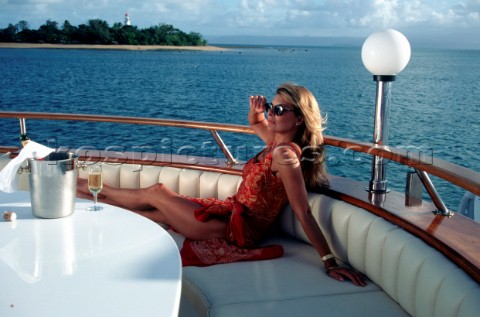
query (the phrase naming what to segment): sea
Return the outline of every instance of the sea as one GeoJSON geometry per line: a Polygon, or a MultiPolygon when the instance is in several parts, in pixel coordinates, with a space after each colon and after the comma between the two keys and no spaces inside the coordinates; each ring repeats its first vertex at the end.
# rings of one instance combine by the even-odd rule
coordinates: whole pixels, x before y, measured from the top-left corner
{"type": "MultiPolygon", "coordinates": [[[[376,82],[362,64],[360,47],[230,46],[218,51],[157,50],[152,51],[51,49],[0,49],[0,111],[50,112],[112,115],[199,121],[248,125],[249,95],[264,95],[271,101],[279,84],[292,81],[310,89],[320,104],[322,115],[327,118],[325,134],[368,142],[373,140],[376,82]]],[[[413,46],[410,62],[391,85],[391,99],[388,114],[388,145],[402,148],[424,156],[442,159],[480,172],[480,145],[479,141],[480,121],[480,50],[466,50],[417,49],[413,46]]],[[[27,131],[32,140],[54,147],[86,148],[100,150],[166,152],[191,155],[222,155],[208,131],[132,125],[105,124],[62,121],[27,120],[27,131]]],[[[330,173],[366,182],[370,181],[371,157],[351,151],[327,147],[327,164],[330,173]]],[[[219,133],[235,157],[243,162],[264,146],[257,136],[234,133],[219,133]]],[[[455,210],[466,191],[432,176],[434,185],[449,208],[455,210]]],[[[0,144],[19,146],[19,125],[17,119],[0,119],[0,144]]],[[[406,175],[410,169],[388,161],[387,174],[389,189],[405,191],[406,175]]]]}

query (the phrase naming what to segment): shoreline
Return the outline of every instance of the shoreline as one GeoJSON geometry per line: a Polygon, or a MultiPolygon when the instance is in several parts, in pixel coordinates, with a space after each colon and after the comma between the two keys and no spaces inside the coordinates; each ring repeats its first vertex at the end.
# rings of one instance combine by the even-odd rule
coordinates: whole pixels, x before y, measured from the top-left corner
{"type": "Polygon", "coordinates": [[[222,51],[229,50],[228,48],[215,46],[178,46],[156,45],[124,45],[82,44],[68,44],[30,43],[0,43],[0,48],[21,48],[28,49],[35,48],[58,49],[89,49],[96,50],[94,49],[103,50],[135,50],[139,51],[154,50],[174,50],[197,51],[222,51]]]}

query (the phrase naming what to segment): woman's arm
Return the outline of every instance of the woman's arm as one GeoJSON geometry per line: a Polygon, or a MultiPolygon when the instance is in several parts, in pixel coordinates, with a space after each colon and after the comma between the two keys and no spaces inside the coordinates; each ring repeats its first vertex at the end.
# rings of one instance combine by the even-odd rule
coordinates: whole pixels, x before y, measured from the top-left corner
{"type": "Polygon", "coordinates": [[[272,168],[282,180],[291,206],[296,216],[309,240],[324,262],[325,267],[329,276],[342,282],[346,278],[350,279],[355,285],[362,286],[366,285],[364,278],[362,274],[348,268],[338,266],[334,257],[330,256],[332,253],[324,236],[318,224],[312,214],[302,173],[299,158],[290,146],[276,148],[273,154],[273,161],[272,168]]]}
{"type": "Polygon", "coordinates": [[[264,113],[264,106],[267,101],[265,97],[261,96],[250,96],[250,110],[248,115],[248,119],[250,126],[259,137],[266,143],[270,141],[273,136],[268,130],[268,123],[264,113]]]}

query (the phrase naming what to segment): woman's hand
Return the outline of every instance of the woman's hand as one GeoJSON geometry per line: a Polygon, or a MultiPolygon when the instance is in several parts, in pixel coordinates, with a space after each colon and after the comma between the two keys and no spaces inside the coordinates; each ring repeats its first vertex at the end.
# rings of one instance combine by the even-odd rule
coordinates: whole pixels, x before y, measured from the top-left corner
{"type": "Polygon", "coordinates": [[[263,114],[264,112],[264,108],[267,101],[266,97],[262,96],[250,96],[250,110],[252,114],[263,114]]]}
{"type": "Polygon", "coordinates": [[[88,188],[88,180],[82,178],[78,178],[77,181],[77,196],[78,198],[89,199],[91,200],[92,198],[93,197],[88,188]]]}
{"type": "Polygon", "coordinates": [[[354,285],[363,287],[367,285],[365,278],[362,273],[346,267],[337,266],[333,266],[335,267],[327,268],[327,274],[331,277],[339,281],[343,282],[346,278],[350,280],[351,280],[354,285]]]}
{"type": "Polygon", "coordinates": [[[266,118],[264,112],[265,105],[268,100],[263,96],[250,96],[250,110],[248,115],[248,119],[250,126],[259,137],[267,144],[271,140],[273,136],[268,130],[268,126],[266,118]]]}

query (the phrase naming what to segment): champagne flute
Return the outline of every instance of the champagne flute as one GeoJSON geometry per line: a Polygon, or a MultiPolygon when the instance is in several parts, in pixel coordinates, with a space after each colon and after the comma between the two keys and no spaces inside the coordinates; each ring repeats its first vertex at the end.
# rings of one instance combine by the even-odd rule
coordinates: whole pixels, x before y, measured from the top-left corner
{"type": "Polygon", "coordinates": [[[94,164],[89,167],[88,180],[88,185],[89,191],[93,194],[94,198],[94,205],[90,207],[87,208],[88,211],[98,211],[103,209],[103,207],[97,205],[97,197],[98,193],[102,190],[103,186],[102,171],[102,165],[100,164],[94,164]]]}

